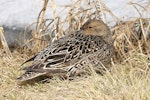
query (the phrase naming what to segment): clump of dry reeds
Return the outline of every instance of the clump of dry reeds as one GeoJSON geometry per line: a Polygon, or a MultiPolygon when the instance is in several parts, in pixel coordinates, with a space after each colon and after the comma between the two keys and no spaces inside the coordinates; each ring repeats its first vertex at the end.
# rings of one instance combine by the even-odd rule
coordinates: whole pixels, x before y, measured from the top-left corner
{"type": "MultiPolygon", "coordinates": [[[[97,18],[98,19],[102,19],[105,23],[106,21],[106,11],[116,19],[118,18],[108,9],[108,7],[100,0],[87,0],[89,1],[83,0],[78,0],[69,5],[65,5],[61,6],[60,7],[67,11],[63,15],[63,18],[61,18],[61,15],[57,14],[56,10],[56,5],[54,1],[55,0],[52,0],[50,5],[52,9],[53,13],[53,19],[45,19],[44,17],[46,10],[50,10],[48,7],[48,0],[45,0],[43,7],[38,17],[36,27],[36,29],[33,33],[32,31],[32,36],[33,38],[26,43],[27,48],[30,49],[30,53],[32,52],[34,53],[41,50],[43,48],[47,45],[51,43],[51,41],[53,41],[61,37],[65,34],[69,34],[76,30],[79,30],[83,23],[89,19],[97,18]],[[45,38],[45,34],[43,34],[48,32],[50,37],[51,38],[49,42],[44,40],[45,38]]],[[[26,51],[26,48],[25,50],[22,51],[26,51]]],[[[57,6],[58,7],[60,6],[57,6]]]]}
{"type": "Polygon", "coordinates": [[[115,53],[114,58],[120,60],[118,61],[122,61],[129,58],[132,54],[136,53],[140,53],[148,55],[149,53],[150,55],[150,44],[149,46],[150,42],[150,19],[149,19],[140,18],[136,19],[132,21],[122,22],[117,25],[116,25],[111,29],[115,32],[113,34],[115,38],[114,46],[115,48],[115,53]]]}

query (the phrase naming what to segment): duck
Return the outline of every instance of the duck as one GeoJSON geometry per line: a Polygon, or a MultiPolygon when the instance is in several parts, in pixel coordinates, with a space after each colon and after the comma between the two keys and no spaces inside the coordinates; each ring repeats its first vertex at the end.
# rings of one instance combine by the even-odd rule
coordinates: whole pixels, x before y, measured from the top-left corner
{"type": "Polygon", "coordinates": [[[111,66],[111,58],[113,54],[114,47],[113,46],[113,40],[111,32],[109,27],[102,20],[98,19],[90,19],[84,23],[80,29],[70,34],[68,34],[56,40],[39,52],[34,56],[26,61],[24,63],[31,62],[33,63],[29,65],[20,69],[24,71],[22,75],[17,78],[18,82],[21,83],[25,83],[31,81],[38,80],[38,81],[42,79],[51,78],[55,76],[59,76],[64,78],[68,78],[73,77],[77,75],[81,75],[84,73],[89,72],[89,68],[93,68],[96,72],[102,72],[102,70],[105,70],[111,66]]]}

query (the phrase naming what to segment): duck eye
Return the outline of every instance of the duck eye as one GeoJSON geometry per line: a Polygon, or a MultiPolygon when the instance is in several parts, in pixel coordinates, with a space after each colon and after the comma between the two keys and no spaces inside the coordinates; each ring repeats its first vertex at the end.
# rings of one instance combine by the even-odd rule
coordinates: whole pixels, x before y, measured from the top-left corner
{"type": "Polygon", "coordinates": [[[88,28],[93,28],[91,26],[88,28]]]}

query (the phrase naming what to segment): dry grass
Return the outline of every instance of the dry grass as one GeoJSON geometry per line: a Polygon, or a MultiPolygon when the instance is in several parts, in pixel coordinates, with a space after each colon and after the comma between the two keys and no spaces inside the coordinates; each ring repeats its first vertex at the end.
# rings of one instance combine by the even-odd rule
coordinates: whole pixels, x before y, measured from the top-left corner
{"type": "Polygon", "coordinates": [[[149,72],[150,60],[148,60],[147,56],[139,54],[134,54],[130,59],[131,63],[130,64],[124,63],[126,64],[116,64],[112,67],[112,71],[111,72],[107,72],[106,74],[102,76],[94,73],[90,76],[79,77],[72,81],[56,79],[50,80],[49,83],[37,83],[34,85],[18,86],[16,80],[15,80],[20,74],[19,68],[18,65],[22,63],[24,60],[20,55],[15,57],[18,59],[9,60],[4,58],[0,60],[0,94],[1,92],[0,99],[3,100],[21,100],[19,99],[33,100],[38,99],[36,100],[61,99],[81,99],[85,100],[89,99],[112,100],[120,99],[121,100],[148,100],[150,99],[149,94],[150,96],[150,82],[149,80],[150,74],[149,72]]]}
{"type": "MultiPolygon", "coordinates": [[[[4,37],[4,33],[2,30],[0,35],[2,44],[0,51],[0,100],[23,100],[21,99],[30,100],[36,100],[63,99],[72,99],[70,100],[78,99],[85,100],[89,99],[94,100],[141,100],[150,100],[150,79],[150,45],[150,19],[140,18],[130,21],[121,22],[101,0],[85,0],[77,0],[78,1],[73,0],[74,3],[71,5],[65,5],[60,7],[67,11],[66,17],[62,18],[56,12],[56,5],[54,0],[49,5],[47,0],[44,1],[43,8],[40,13],[37,21],[36,28],[32,33],[32,39],[26,41],[24,45],[19,49],[11,53],[8,47],[4,37]],[[21,86],[17,85],[16,78],[22,73],[19,70],[22,62],[45,47],[49,42],[45,40],[44,33],[49,32],[52,41],[60,37],[69,32],[69,33],[80,28],[87,19],[92,18],[102,18],[107,24],[107,16],[109,13],[117,24],[111,29],[114,35],[115,41],[114,45],[115,49],[115,53],[112,62],[112,67],[111,72],[107,72],[102,76],[94,73],[90,76],[78,77],[72,81],[66,80],[55,79],[49,80],[49,83],[37,83],[34,85],[29,85],[21,86]],[[50,5],[53,11],[54,19],[44,19],[45,13],[50,5]],[[50,34],[55,34],[55,37],[50,34]],[[84,7],[79,5],[83,5],[84,3],[84,7]]],[[[141,17],[142,17],[141,10],[146,12],[149,7],[150,9],[150,3],[148,0],[144,0],[147,1],[146,6],[140,5],[140,1],[137,3],[132,2],[129,4],[133,5],[141,17]],[[142,10],[138,7],[141,6],[142,10]]]]}

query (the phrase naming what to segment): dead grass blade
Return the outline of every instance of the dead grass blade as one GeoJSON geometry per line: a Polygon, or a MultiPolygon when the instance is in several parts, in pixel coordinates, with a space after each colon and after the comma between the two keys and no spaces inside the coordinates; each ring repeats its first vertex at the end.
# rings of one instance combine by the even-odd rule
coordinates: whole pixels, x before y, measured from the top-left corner
{"type": "Polygon", "coordinates": [[[5,39],[3,27],[0,27],[0,37],[3,48],[5,51],[8,58],[11,59],[13,58],[12,54],[9,49],[6,39],[5,39]]]}

